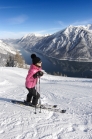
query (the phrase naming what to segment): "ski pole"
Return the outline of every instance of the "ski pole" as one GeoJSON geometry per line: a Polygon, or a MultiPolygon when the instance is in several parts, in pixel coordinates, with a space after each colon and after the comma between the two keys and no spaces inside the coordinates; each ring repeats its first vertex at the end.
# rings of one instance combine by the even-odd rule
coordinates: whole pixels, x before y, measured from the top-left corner
{"type": "Polygon", "coordinates": [[[39,78],[39,90],[40,98],[39,98],[40,110],[39,112],[41,113],[41,97],[40,86],[40,76],[39,78]]]}
{"type": "MultiPolygon", "coordinates": [[[[36,97],[37,95],[37,81],[36,83],[36,97]]],[[[36,104],[35,106],[35,112],[33,113],[37,114],[36,111],[36,104]]]]}

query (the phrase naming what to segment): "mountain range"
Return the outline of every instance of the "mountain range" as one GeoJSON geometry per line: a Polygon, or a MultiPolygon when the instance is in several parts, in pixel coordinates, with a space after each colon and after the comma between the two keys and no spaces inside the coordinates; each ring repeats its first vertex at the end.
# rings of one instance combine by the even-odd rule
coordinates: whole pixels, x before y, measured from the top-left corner
{"type": "Polygon", "coordinates": [[[40,52],[48,56],[53,57],[59,59],[77,60],[86,61],[90,61],[92,58],[92,32],[91,28],[92,30],[92,25],[88,26],[70,26],[56,33],[44,38],[37,43],[36,44],[33,48],[35,52],[36,51],[40,52]]]}
{"type": "Polygon", "coordinates": [[[23,48],[29,51],[35,51],[50,57],[53,57],[57,59],[62,59],[84,61],[92,61],[92,24],[89,24],[85,26],[73,26],[71,25],[64,29],[51,35],[42,36],[38,36],[35,34],[28,34],[24,36],[20,39],[14,40],[3,40],[4,42],[11,43],[18,48],[23,48]]]}

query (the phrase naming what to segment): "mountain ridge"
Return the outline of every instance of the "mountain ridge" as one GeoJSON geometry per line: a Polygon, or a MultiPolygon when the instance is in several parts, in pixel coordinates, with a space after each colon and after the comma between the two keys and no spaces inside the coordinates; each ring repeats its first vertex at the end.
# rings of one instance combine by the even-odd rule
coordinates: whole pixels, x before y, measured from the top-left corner
{"type": "Polygon", "coordinates": [[[81,27],[77,27],[69,26],[69,27],[54,34],[45,39],[44,42],[42,39],[42,42],[37,42],[39,43],[35,45],[33,49],[35,50],[39,50],[41,53],[41,51],[47,55],[50,56],[55,57],[59,59],[76,59],[76,60],[80,58],[81,60],[84,59],[84,60],[88,59],[88,60],[92,59],[92,35],[91,31],[85,28],[81,27]]]}
{"type": "Polygon", "coordinates": [[[53,57],[58,59],[61,60],[61,59],[74,60],[91,61],[92,59],[92,24],[87,24],[89,25],[85,25],[75,26],[71,25],[67,27],[66,28],[52,34],[45,36],[37,36],[34,34],[29,34],[25,36],[24,36],[16,41],[15,42],[18,48],[22,48],[27,50],[30,51],[34,51],[39,52],[50,57],[53,57]]]}

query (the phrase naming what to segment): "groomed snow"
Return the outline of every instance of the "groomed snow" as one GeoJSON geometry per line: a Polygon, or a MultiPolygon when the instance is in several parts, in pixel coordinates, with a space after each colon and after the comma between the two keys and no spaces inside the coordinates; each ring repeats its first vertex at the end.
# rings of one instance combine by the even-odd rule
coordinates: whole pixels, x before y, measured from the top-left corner
{"type": "MultiPolygon", "coordinates": [[[[0,67],[0,139],[92,139],[92,79],[80,78],[72,78],[56,76],[53,76],[46,74],[41,78],[41,87],[40,91],[41,95],[41,100],[43,104],[57,104],[61,109],[65,109],[68,111],[64,114],[56,113],[45,110],[42,110],[42,113],[39,113],[39,109],[37,109],[37,114],[34,114],[34,108],[31,108],[31,107],[13,104],[10,101],[10,99],[24,100],[25,99],[28,92],[25,87],[25,78],[27,74],[28,71],[25,69],[16,68],[0,67]]],[[[39,91],[39,87],[38,85],[38,89],[39,91]]]]}

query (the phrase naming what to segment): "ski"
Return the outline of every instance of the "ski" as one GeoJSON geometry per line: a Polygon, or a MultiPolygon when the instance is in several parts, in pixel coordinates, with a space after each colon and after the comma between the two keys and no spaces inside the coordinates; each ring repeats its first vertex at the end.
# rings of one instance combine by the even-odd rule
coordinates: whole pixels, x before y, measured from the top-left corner
{"type": "MultiPolygon", "coordinates": [[[[40,105],[36,106],[37,107],[35,108],[40,108],[46,110],[55,112],[64,113],[66,112],[66,110],[62,110],[59,108],[57,108],[57,105],[50,105],[46,104],[44,105],[38,106],[40,105]]],[[[35,107],[35,106],[30,103],[30,105],[28,105],[25,101],[11,100],[12,103],[22,105],[31,107],[35,107]]]]}

